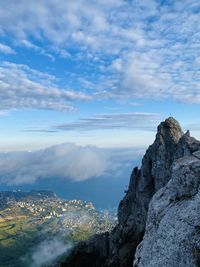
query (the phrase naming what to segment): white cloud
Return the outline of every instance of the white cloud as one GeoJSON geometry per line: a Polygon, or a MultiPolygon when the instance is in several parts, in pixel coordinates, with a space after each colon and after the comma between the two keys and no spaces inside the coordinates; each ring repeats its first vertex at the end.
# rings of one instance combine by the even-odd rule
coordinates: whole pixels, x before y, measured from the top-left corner
{"type": "Polygon", "coordinates": [[[72,90],[58,87],[55,83],[56,79],[54,76],[34,70],[25,65],[16,64],[8,62],[4,62],[0,64],[0,109],[5,110],[22,108],[39,109],[64,110],[74,110],[73,102],[77,100],[85,101],[90,99],[90,97],[80,92],[76,92],[72,90]]]}
{"type": "Polygon", "coordinates": [[[110,0],[106,1],[102,0],[93,1],[87,0],[68,1],[62,0],[58,2],[54,0],[42,1],[35,3],[29,3],[24,0],[16,2],[10,0],[1,2],[3,12],[0,13],[0,32],[12,34],[15,38],[28,40],[32,36],[41,41],[46,39],[56,46],[65,47],[69,47],[74,46],[82,49],[89,48],[95,52],[100,51],[104,53],[114,54],[119,53],[121,49],[133,47],[134,43],[140,42],[145,34],[142,25],[138,25],[138,21],[142,20],[157,14],[158,6],[154,0],[150,1],[138,1],[110,0]]]}
{"type": "Polygon", "coordinates": [[[108,166],[107,158],[103,152],[94,147],[86,146],[88,147],[82,147],[71,144],[62,145],[54,146],[46,149],[34,152],[13,152],[4,153],[0,154],[1,161],[0,164],[0,175],[5,183],[15,184],[19,184],[34,183],[38,179],[52,177],[56,177],[72,179],[76,180],[76,181],[88,179],[89,178],[103,175],[106,170],[107,170],[108,166]]]}
{"type": "Polygon", "coordinates": [[[12,48],[7,45],[0,43],[0,53],[9,54],[15,54],[15,52],[12,48]]]}
{"type": "Polygon", "coordinates": [[[100,114],[96,115],[86,118],[82,118],[75,122],[67,123],[54,126],[52,129],[56,130],[73,131],[88,131],[116,129],[127,129],[146,130],[150,130],[155,129],[155,127],[158,123],[160,119],[160,115],[155,113],[136,113],[132,112],[134,113],[116,113],[100,114]]]}
{"type": "Polygon", "coordinates": [[[62,255],[72,248],[72,245],[70,244],[66,244],[60,239],[55,237],[55,238],[47,240],[44,241],[38,244],[34,249],[30,258],[29,259],[29,264],[31,261],[30,267],[40,267],[50,265],[60,256],[62,255]]]}
{"type": "Polygon", "coordinates": [[[50,59],[50,60],[55,61],[55,57],[44,49],[34,44],[27,40],[24,39],[20,41],[19,44],[29,49],[32,49],[39,53],[39,54],[44,55],[50,59]]]}
{"type": "Polygon", "coordinates": [[[90,60],[86,57],[90,54],[91,70],[97,71],[96,64],[94,60],[98,58],[98,71],[96,79],[81,76],[83,81],[88,81],[84,88],[93,87],[97,92],[96,97],[119,98],[131,98],[170,99],[192,103],[200,103],[199,78],[200,74],[199,65],[200,52],[199,45],[200,34],[199,13],[200,4],[195,0],[175,1],[169,2],[152,0],[131,1],[119,0],[99,0],[95,1],[85,0],[67,1],[63,0],[57,1],[53,0],[32,2],[24,0],[17,1],[3,0],[1,4],[0,19],[0,32],[2,36],[9,34],[20,40],[25,40],[24,45],[37,51],[42,54],[52,56],[48,52],[32,43],[29,39],[50,43],[51,49],[62,57],[69,57],[68,48],[72,48],[77,51],[76,59],[84,62],[90,60]]]}
{"type": "Polygon", "coordinates": [[[11,185],[29,184],[33,183],[39,179],[46,179],[50,178],[61,179],[71,179],[75,181],[82,181],[94,177],[98,177],[112,173],[118,168],[122,169],[123,162],[130,161],[130,159],[138,158],[138,155],[141,155],[141,150],[135,149],[116,149],[110,150],[102,149],[92,146],[87,146],[83,147],[72,144],[61,144],[63,145],[58,145],[41,150],[30,152],[14,152],[0,153],[0,183],[11,185]]]}
{"type": "Polygon", "coordinates": [[[29,41],[24,39],[23,40],[22,39],[20,43],[26,47],[27,48],[31,48],[35,50],[39,50],[38,49],[40,50],[40,48],[29,41]]]}

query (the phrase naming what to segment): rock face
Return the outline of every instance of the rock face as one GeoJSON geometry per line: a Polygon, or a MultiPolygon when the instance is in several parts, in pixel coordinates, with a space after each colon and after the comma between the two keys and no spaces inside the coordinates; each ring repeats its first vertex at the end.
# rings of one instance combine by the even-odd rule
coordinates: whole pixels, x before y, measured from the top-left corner
{"type": "MultiPolygon", "coordinates": [[[[128,190],[118,209],[118,223],[111,233],[95,237],[87,243],[79,245],[62,266],[75,267],[73,266],[92,267],[98,266],[105,267],[126,267],[133,266],[134,253],[137,247],[136,257],[134,262],[134,266],[197,266],[198,259],[194,259],[182,265],[165,264],[168,260],[167,255],[165,260],[161,258],[165,253],[174,254],[176,249],[164,247],[171,245],[170,232],[174,239],[174,246],[176,246],[177,260],[180,255],[181,241],[187,248],[188,256],[191,252],[189,248],[192,242],[196,242],[198,238],[198,226],[193,223],[190,230],[187,226],[190,225],[185,222],[182,214],[185,208],[188,212],[187,216],[191,218],[198,200],[197,194],[199,183],[199,166],[200,162],[197,151],[200,150],[200,142],[190,136],[189,132],[183,134],[180,125],[174,118],[170,117],[159,125],[155,141],[147,150],[142,161],[141,169],[135,168],[132,173],[128,190]],[[173,234],[178,231],[184,231],[185,238],[178,240],[173,234]],[[84,263],[86,264],[78,265],[77,260],[81,255],[88,260],[84,263]],[[189,242],[186,237],[191,237],[194,233],[193,241],[189,242]],[[166,239],[159,251],[160,244],[165,236],[166,239]],[[160,264],[158,261],[157,254],[160,250],[160,264]],[[183,225],[183,228],[178,229],[181,221],[183,225]],[[99,245],[98,239],[101,239],[101,248],[99,245]],[[174,225],[174,233],[171,229],[172,225],[174,225]],[[143,242],[138,246],[144,237],[143,242]],[[168,233],[169,241],[167,238],[168,233]]],[[[198,246],[196,246],[193,252],[194,255],[198,254],[198,246]]]]}
{"type": "Polygon", "coordinates": [[[191,156],[187,156],[180,159],[173,165],[172,172],[172,177],[165,187],[161,188],[153,197],[149,206],[148,216],[144,238],[138,247],[135,256],[134,267],[164,267],[195,267],[200,266],[200,192],[199,188],[200,182],[200,152],[191,156]]]}

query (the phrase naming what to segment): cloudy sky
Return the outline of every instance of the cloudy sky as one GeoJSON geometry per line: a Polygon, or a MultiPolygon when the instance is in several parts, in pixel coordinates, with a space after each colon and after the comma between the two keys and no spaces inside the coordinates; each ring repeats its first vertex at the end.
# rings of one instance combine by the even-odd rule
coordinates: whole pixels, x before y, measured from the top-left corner
{"type": "Polygon", "coordinates": [[[33,1],[21,0],[0,0],[0,151],[31,150],[62,143],[74,143],[78,145],[93,145],[101,147],[144,147],[152,142],[158,122],[171,115],[178,119],[185,129],[190,128],[196,137],[200,137],[200,22],[200,3],[196,0],[84,0],[40,0],[33,1]]]}

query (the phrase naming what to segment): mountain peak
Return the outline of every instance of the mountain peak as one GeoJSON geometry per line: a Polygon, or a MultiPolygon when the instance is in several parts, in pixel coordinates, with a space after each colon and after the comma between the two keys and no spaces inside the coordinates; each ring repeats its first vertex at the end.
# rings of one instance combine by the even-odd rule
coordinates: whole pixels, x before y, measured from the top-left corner
{"type": "MultiPolygon", "coordinates": [[[[74,266],[94,266],[108,267],[123,266],[133,266],[133,258],[137,247],[134,266],[139,266],[144,267],[148,266],[149,258],[154,252],[154,262],[150,266],[158,266],[160,262],[156,261],[158,256],[161,258],[165,256],[169,259],[167,251],[170,247],[172,254],[171,260],[172,264],[164,264],[159,266],[177,266],[178,262],[173,251],[177,252],[177,256],[181,254],[185,261],[190,262],[197,259],[198,253],[185,254],[185,248],[179,251],[180,245],[184,246],[187,234],[191,237],[194,231],[198,245],[200,240],[199,234],[195,227],[191,230],[191,225],[184,229],[182,225],[185,220],[185,205],[187,205],[186,213],[188,217],[188,223],[190,220],[190,210],[194,219],[199,222],[198,212],[195,211],[198,205],[199,197],[194,203],[193,198],[193,191],[199,188],[199,160],[200,142],[190,136],[189,131],[184,134],[179,123],[173,117],[169,117],[158,126],[157,131],[156,138],[153,144],[149,146],[142,160],[141,168],[134,168],[131,176],[128,190],[119,205],[118,212],[118,223],[112,231],[106,236],[95,237],[89,242],[81,247],[77,247],[75,251],[63,266],[71,267],[74,266]],[[164,230],[165,236],[158,232],[161,226],[159,219],[163,217],[165,228],[164,230]],[[143,240],[143,236],[147,239],[141,254],[139,249],[144,246],[138,244],[143,240]],[[155,237],[157,235],[166,245],[163,249],[162,242],[158,243],[155,237]],[[156,253],[151,249],[153,245],[158,245],[156,253]],[[165,222],[165,213],[171,208],[168,217],[165,222]],[[190,202],[185,202],[191,199],[194,209],[190,209],[190,202]],[[176,236],[176,232],[180,230],[181,225],[181,235],[176,236]],[[87,258],[87,264],[82,264],[84,258],[87,258]],[[155,203],[149,211],[150,203],[155,203]],[[184,236],[184,243],[180,237],[178,236],[184,236]],[[159,254],[160,249],[166,253],[159,254]],[[150,230],[155,235],[149,235],[150,230]],[[150,239],[152,244],[147,246],[150,239]],[[149,249],[145,255],[146,247],[149,249]],[[80,264],[74,264],[78,260],[80,264]],[[145,260],[145,266],[141,263],[145,260]],[[181,205],[177,206],[178,200],[181,205]],[[174,225],[176,225],[176,231],[174,230],[174,225]],[[179,210],[181,206],[181,215],[179,210]],[[166,206],[162,205],[166,202],[166,206]],[[160,224],[159,228],[156,226],[160,224]],[[171,244],[178,244],[176,246],[171,244]]],[[[189,252],[193,250],[192,236],[188,241],[189,252]]],[[[180,266],[200,266],[193,264],[183,264],[180,266]]]]}
{"type": "Polygon", "coordinates": [[[183,133],[183,132],[180,125],[178,121],[172,117],[170,117],[165,120],[166,121],[161,122],[157,129],[156,141],[171,143],[178,143],[179,139],[182,137],[183,133]]]}
{"type": "Polygon", "coordinates": [[[173,117],[171,116],[165,119],[165,123],[172,124],[178,124],[179,126],[179,122],[173,117]]]}

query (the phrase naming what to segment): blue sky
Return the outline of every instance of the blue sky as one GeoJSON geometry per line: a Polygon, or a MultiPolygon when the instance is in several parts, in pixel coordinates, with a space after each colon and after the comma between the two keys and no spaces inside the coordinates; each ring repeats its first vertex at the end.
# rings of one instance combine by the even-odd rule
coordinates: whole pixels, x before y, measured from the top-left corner
{"type": "Polygon", "coordinates": [[[195,131],[195,135],[199,137],[198,116],[200,97],[199,69],[200,63],[200,47],[199,16],[200,4],[196,1],[191,0],[181,1],[158,1],[150,0],[136,1],[108,0],[90,1],[86,0],[68,1],[61,0],[39,1],[7,1],[1,0],[0,25],[0,86],[1,106],[0,115],[1,143],[0,147],[1,151],[12,150],[34,149],[64,142],[72,142],[82,145],[91,144],[104,147],[115,147],[146,146],[152,141],[156,127],[159,121],[171,115],[180,120],[184,127],[195,131]]]}
{"type": "Polygon", "coordinates": [[[157,125],[167,117],[174,116],[181,124],[184,130],[190,129],[193,136],[200,139],[200,13],[200,3],[196,0],[86,0],[0,0],[0,151],[0,190],[21,188],[22,190],[37,189],[52,189],[60,196],[67,198],[79,198],[92,201],[101,208],[116,206],[127,188],[130,173],[134,165],[138,165],[145,150],[154,140],[157,125]],[[112,187],[114,194],[109,194],[112,187]]]}
{"type": "Polygon", "coordinates": [[[78,145],[93,145],[103,147],[145,147],[153,141],[158,122],[171,115],[178,119],[185,129],[190,128],[192,133],[195,137],[200,138],[200,29],[200,3],[195,0],[158,1],[152,0],[135,0],[131,1],[115,0],[78,0],[74,1],[56,0],[41,1],[11,0],[0,0],[1,7],[0,16],[0,151],[31,150],[62,143],[74,143],[78,145]]]}

